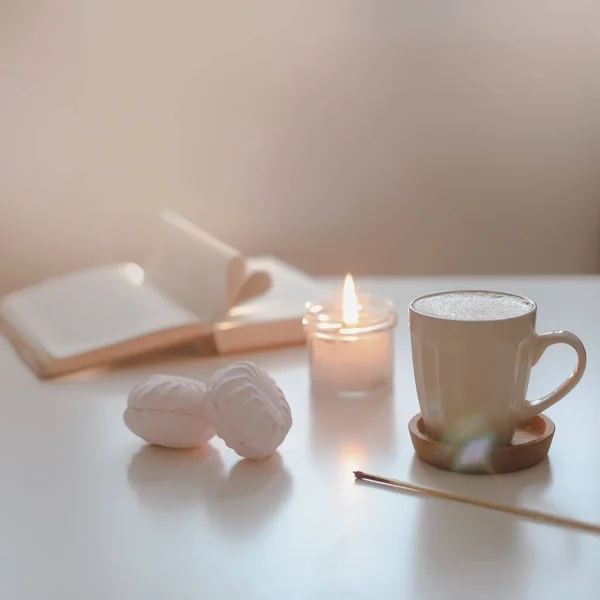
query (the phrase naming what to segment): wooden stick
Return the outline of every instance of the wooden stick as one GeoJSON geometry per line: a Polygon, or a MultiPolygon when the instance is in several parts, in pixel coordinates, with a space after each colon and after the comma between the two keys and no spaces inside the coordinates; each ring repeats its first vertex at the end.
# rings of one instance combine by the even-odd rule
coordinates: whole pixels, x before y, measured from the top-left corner
{"type": "Polygon", "coordinates": [[[371,474],[360,471],[353,471],[356,479],[384,484],[403,489],[428,495],[433,497],[460,502],[468,504],[532,519],[600,534],[600,525],[593,523],[577,520],[530,509],[505,505],[485,500],[472,498],[403,481],[371,474]]]}

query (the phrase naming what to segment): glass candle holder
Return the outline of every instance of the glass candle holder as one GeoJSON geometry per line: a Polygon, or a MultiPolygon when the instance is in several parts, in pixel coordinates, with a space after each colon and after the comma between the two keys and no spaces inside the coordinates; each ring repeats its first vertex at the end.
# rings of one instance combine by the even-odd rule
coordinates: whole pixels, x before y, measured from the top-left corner
{"type": "Polygon", "coordinates": [[[391,386],[393,382],[394,360],[394,330],[398,319],[391,300],[361,294],[357,300],[355,321],[350,324],[345,322],[341,304],[333,302],[318,304],[307,304],[303,325],[307,336],[312,387],[346,392],[372,390],[386,386],[391,386]]]}

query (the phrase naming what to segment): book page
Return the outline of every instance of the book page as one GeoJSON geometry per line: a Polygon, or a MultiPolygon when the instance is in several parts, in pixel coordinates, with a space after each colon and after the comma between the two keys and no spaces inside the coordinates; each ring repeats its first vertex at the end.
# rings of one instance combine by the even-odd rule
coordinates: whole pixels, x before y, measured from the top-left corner
{"type": "Polygon", "coordinates": [[[193,325],[197,326],[199,322],[196,315],[147,284],[142,268],[132,263],[122,263],[87,269],[49,281],[3,297],[1,305],[2,317],[27,336],[33,345],[42,348],[49,355],[57,359],[69,357],[169,329],[193,325]]]}
{"type": "Polygon", "coordinates": [[[317,282],[306,274],[283,262],[271,257],[256,257],[248,260],[254,270],[270,272],[271,286],[267,292],[259,297],[244,301],[232,308],[224,319],[215,325],[214,331],[215,341],[220,353],[246,351],[254,349],[304,342],[302,319],[307,301],[315,301],[323,296],[323,291],[317,282]]]}
{"type": "Polygon", "coordinates": [[[147,282],[155,287],[166,296],[195,314],[200,321],[212,323],[216,321],[234,305],[245,281],[245,260],[239,252],[206,233],[173,211],[166,211],[161,214],[161,231],[156,250],[144,266],[147,282]]]}

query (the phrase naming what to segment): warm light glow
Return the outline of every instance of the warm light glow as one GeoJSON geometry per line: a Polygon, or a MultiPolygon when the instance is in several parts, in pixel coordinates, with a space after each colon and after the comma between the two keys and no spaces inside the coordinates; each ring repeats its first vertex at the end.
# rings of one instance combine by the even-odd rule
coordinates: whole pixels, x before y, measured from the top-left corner
{"type": "Polygon", "coordinates": [[[365,464],[365,452],[361,445],[353,443],[347,443],[342,446],[338,460],[338,467],[343,478],[354,481],[353,471],[363,469],[365,464]]]}
{"type": "Polygon", "coordinates": [[[351,326],[359,324],[359,314],[358,302],[354,282],[351,274],[349,272],[345,278],[343,290],[342,309],[342,314],[344,323],[351,326]]]}

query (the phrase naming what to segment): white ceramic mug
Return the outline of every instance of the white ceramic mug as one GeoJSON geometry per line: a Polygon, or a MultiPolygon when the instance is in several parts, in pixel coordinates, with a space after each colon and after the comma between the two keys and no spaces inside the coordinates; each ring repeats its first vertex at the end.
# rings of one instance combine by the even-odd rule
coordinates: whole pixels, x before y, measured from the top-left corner
{"type": "Polygon", "coordinates": [[[535,330],[537,307],[529,298],[497,292],[464,290],[459,292],[443,292],[420,297],[412,301],[409,307],[409,319],[416,386],[422,415],[428,432],[433,438],[456,441],[485,435],[495,445],[509,445],[515,428],[559,401],[577,385],[583,375],[586,364],[586,351],[580,339],[570,332],[559,331],[537,334],[535,330]],[[417,308],[432,302],[446,302],[450,294],[480,294],[511,302],[523,302],[527,304],[524,314],[482,320],[475,317],[469,320],[432,314],[417,308]],[[571,346],[577,353],[578,363],[574,370],[560,386],[543,398],[531,401],[526,398],[531,369],[549,346],[561,343],[571,346]]]}

